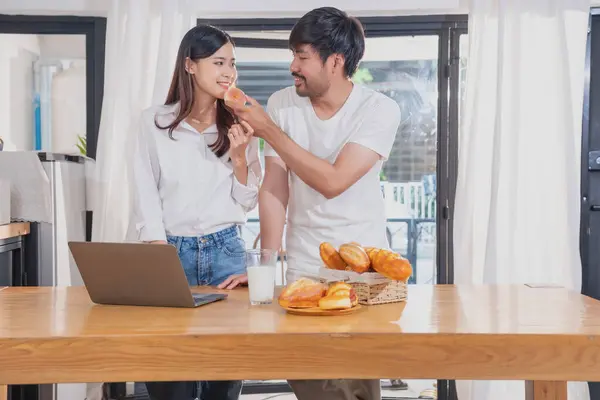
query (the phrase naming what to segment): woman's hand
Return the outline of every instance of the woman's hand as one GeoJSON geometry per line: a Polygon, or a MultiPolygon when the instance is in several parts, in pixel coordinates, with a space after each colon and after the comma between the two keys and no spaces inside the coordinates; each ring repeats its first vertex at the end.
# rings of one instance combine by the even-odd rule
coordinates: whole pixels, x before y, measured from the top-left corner
{"type": "Polygon", "coordinates": [[[246,166],[246,149],[254,132],[253,128],[245,121],[241,121],[240,124],[233,124],[229,130],[228,135],[230,142],[230,148],[229,152],[232,163],[246,166]]]}
{"type": "Polygon", "coordinates": [[[218,286],[219,289],[226,289],[230,290],[234,288],[243,284],[247,284],[248,280],[248,278],[246,274],[236,274],[229,276],[226,280],[219,285],[218,286]]]}

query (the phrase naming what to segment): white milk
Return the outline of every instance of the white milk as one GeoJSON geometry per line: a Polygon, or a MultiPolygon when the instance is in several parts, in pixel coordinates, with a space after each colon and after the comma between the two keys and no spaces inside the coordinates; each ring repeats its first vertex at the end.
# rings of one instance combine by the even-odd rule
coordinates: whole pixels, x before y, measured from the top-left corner
{"type": "Polygon", "coordinates": [[[276,269],[274,266],[262,265],[254,266],[247,267],[247,271],[249,292],[249,297],[251,304],[268,304],[272,302],[274,297],[274,293],[276,269]]]}

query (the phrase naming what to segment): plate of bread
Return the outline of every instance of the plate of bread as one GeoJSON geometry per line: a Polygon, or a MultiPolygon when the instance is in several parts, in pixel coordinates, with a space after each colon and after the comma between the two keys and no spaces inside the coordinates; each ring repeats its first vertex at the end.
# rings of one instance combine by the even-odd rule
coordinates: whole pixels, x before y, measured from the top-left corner
{"type": "Polygon", "coordinates": [[[281,307],[291,314],[302,315],[325,316],[332,315],[345,315],[356,311],[362,307],[358,303],[358,298],[352,286],[344,282],[339,281],[337,282],[323,283],[309,278],[301,278],[286,286],[279,295],[278,302],[281,307]]]}

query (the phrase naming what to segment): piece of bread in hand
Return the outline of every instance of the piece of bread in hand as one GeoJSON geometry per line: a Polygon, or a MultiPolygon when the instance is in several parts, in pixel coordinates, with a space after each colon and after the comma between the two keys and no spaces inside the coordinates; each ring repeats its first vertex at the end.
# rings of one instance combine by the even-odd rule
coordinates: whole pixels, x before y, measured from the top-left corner
{"type": "Polygon", "coordinates": [[[327,268],[337,270],[347,270],[347,265],[341,257],[339,253],[332,244],[327,242],[320,243],[319,249],[321,258],[327,268]]]}
{"type": "Polygon", "coordinates": [[[339,249],[339,254],[342,259],[348,266],[351,270],[360,274],[366,272],[369,268],[371,264],[371,261],[367,253],[361,246],[354,243],[347,243],[341,245],[339,249]]]}
{"type": "Polygon", "coordinates": [[[319,308],[326,310],[339,310],[352,308],[358,304],[358,299],[352,286],[343,282],[335,282],[330,285],[325,296],[319,300],[319,308]]]}
{"type": "Polygon", "coordinates": [[[279,304],[283,307],[288,308],[310,308],[319,306],[319,300],[327,293],[327,286],[317,281],[307,278],[300,278],[300,279],[291,283],[282,290],[278,299],[279,304]]]}

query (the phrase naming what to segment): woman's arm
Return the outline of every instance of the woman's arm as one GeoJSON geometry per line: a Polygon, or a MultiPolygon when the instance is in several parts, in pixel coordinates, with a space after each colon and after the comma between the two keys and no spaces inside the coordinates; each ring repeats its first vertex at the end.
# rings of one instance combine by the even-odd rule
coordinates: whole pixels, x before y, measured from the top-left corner
{"type": "Polygon", "coordinates": [[[154,116],[145,112],[141,119],[139,132],[133,158],[133,165],[132,169],[134,202],[133,217],[139,240],[146,242],[166,243],[166,235],[162,215],[162,204],[158,190],[158,186],[160,179],[160,170],[155,142],[152,136],[152,127],[148,126],[148,118],[152,119],[152,124],[154,116]]]}
{"type": "Polygon", "coordinates": [[[243,153],[243,156],[239,156],[232,159],[234,175],[234,180],[232,188],[232,196],[243,208],[247,213],[256,207],[258,200],[258,191],[260,184],[262,174],[259,156],[259,143],[257,138],[251,136],[252,130],[247,130],[246,132],[248,143],[243,153]]]}

